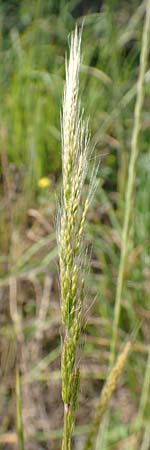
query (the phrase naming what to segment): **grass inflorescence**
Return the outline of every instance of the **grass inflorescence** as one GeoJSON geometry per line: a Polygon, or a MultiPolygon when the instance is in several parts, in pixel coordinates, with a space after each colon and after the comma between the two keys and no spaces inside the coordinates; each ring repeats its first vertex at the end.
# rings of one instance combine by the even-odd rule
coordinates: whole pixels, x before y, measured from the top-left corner
{"type": "Polygon", "coordinates": [[[64,404],[64,432],[62,448],[66,450],[70,449],[71,436],[74,422],[74,415],[78,395],[79,379],[79,369],[77,366],[77,348],[81,330],[84,295],[83,258],[83,233],[86,216],[91,196],[94,188],[95,182],[96,171],[93,170],[92,182],[87,197],[83,200],[83,188],[87,174],[88,166],[90,155],[90,148],[88,122],[84,120],[79,100],[79,79],[80,57],[81,34],[76,27],[74,34],[71,37],[70,58],[68,64],[66,61],[66,81],[64,95],[62,117],[62,162],[63,184],[60,224],[58,236],[59,240],[60,275],[61,291],[61,300],[62,320],[64,327],[65,333],[62,354],[62,397],[64,404]]]}

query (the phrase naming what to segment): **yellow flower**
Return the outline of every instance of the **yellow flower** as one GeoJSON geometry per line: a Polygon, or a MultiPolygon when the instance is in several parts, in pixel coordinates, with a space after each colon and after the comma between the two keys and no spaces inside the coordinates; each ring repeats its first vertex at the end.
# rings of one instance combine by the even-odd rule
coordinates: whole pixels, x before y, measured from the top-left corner
{"type": "Polygon", "coordinates": [[[38,186],[43,189],[49,187],[51,183],[51,180],[50,179],[46,177],[43,177],[39,179],[38,182],[38,186]]]}

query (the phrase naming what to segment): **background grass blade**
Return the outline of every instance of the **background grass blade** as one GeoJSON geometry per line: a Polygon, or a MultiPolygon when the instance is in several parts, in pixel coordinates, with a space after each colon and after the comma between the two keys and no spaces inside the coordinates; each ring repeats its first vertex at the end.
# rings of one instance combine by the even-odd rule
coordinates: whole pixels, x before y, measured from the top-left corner
{"type": "Polygon", "coordinates": [[[131,155],[129,164],[129,168],[127,186],[125,205],[124,218],[123,228],[122,235],[122,241],[120,261],[118,274],[115,303],[114,316],[112,337],[111,346],[111,365],[113,362],[115,357],[117,337],[118,333],[118,328],[120,316],[121,306],[121,302],[123,290],[123,286],[126,258],[128,249],[129,229],[131,217],[131,213],[133,204],[133,191],[135,183],[136,171],[136,164],[139,148],[138,142],[139,138],[139,134],[141,126],[141,117],[143,104],[144,94],[144,77],[146,70],[148,54],[149,43],[150,23],[150,0],[148,0],[146,8],[145,24],[144,26],[142,44],[140,60],[140,66],[139,79],[137,85],[137,97],[135,107],[134,118],[133,131],[131,143],[131,155]]]}
{"type": "Polygon", "coordinates": [[[18,449],[21,450],[25,450],[24,443],[24,434],[23,430],[22,413],[22,409],[21,390],[21,384],[19,370],[17,366],[16,368],[16,420],[17,426],[18,444],[18,449]]]}

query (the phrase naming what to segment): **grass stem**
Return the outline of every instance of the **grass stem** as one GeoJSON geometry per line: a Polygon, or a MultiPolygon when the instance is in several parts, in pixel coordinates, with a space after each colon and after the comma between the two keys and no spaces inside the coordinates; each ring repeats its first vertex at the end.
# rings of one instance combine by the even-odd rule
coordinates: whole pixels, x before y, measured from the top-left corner
{"type": "Polygon", "coordinates": [[[16,418],[17,426],[18,444],[18,449],[20,450],[24,450],[24,435],[23,431],[22,412],[22,408],[21,393],[21,389],[20,376],[18,367],[16,367],[16,418]]]}
{"type": "Polygon", "coordinates": [[[132,137],[131,144],[131,154],[130,158],[126,194],[125,207],[123,228],[122,235],[122,243],[120,260],[116,292],[113,327],[112,335],[111,348],[110,365],[112,365],[115,359],[116,347],[118,333],[119,319],[120,321],[121,302],[123,289],[123,285],[125,269],[127,252],[128,247],[129,229],[132,208],[133,202],[133,193],[135,181],[136,171],[136,162],[138,154],[139,149],[138,142],[139,134],[141,126],[141,118],[144,95],[144,77],[146,70],[148,55],[148,48],[150,25],[150,0],[147,0],[146,13],[145,18],[145,22],[143,32],[141,52],[140,61],[140,66],[139,77],[137,85],[137,95],[135,107],[134,117],[134,121],[132,137]]]}

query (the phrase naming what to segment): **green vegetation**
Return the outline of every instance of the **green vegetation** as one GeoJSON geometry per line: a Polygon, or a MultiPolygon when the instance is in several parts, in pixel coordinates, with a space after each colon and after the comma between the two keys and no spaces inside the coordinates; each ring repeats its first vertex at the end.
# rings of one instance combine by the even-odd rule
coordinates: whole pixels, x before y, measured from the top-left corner
{"type": "MultiPolygon", "coordinates": [[[[149,20],[150,2],[134,0],[130,2],[107,1],[92,2],[40,0],[6,1],[1,0],[0,5],[1,32],[0,37],[0,91],[1,95],[0,114],[0,246],[0,355],[1,359],[0,380],[0,448],[34,450],[60,450],[63,433],[63,406],[61,398],[61,376],[65,374],[68,346],[65,353],[65,338],[73,327],[78,326],[78,335],[72,355],[74,361],[68,381],[63,383],[65,403],[73,407],[71,421],[72,449],[79,450],[85,448],[124,450],[149,450],[150,440],[150,336],[149,331],[150,309],[150,204],[149,183],[150,177],[149,128],[150,82],[149,66],[146,62],[150,46],[149,20]],[[60,115],[65,75],[65,58],[68,53],[68,35],[75,28],[75,24],[82,25],[84,14],[80,75],[80,93],[85,117],[89,117],[92,152],[80,203],[79,226],[90,187],[93,164],[100,164],[95,182],[95,193],[87,211],[84,238],[87,250],[84,258],[84,247],[79,249],[85,268],[82,276],[81,263],[75,275],[74,294],[70,291],[69,306],[72,321],[66,324],[65,307],[65,289],[62,293],[62,303],[63,327],[61,323],[60,292],[58,270],[58,248],[55,235],[58,205],[61,194],[61,144],[60,115]],[[80,304],[75,310],[75,300],[81,300],[76,294],[83,290],[82,277],[86,284],[81,323],[79,318],[80,304]],[[124,361],[119,373],[117,368],[120,360],[111,368],[115,356],[120,354],[119,358],[127,357],[129,340],[132,347],[123,369],[124,361]],[[77,408],[75,413],[75,397],[78,386],[78,366],[80,366],[80,385],[77,408]],[[105,416],[100,424],[110,397],[109,416],[105,416]],[[146,16],[147,22],[146,42],[142,37],[146,16]],[[120,261],[123,228],[124,255],[120,261]],[[120,288],[116,296],[119,263],[120,288]],[[141,48],[145,48],[145,57],[141,57],[141,48]],[[116,379],[112,384],[112,376],[115,372],[116,379]],[[62,369],[60,368],[63,345],[62,369]],[[65,402],[65,395],[71,395],[65,402]],[[138,79],[140,87],[137,94],[138,79]]],[[[72,267],[68,277],[66,265],[63,274],[69,282],[77,265],[71,258],[72,267]]],[[[78,217],[74,208],[69,216],[72,222],[78,217]]],[[[75,234],[71,235],[71,242],[76,245],[75,235],[77,230],[75,225],[75,234]]],[[[74,176],[70,180],[72,190],[74,176]]],[[[62,247],[62,258],[66,256],[62,247]]],[[[70,255],[67,249],[66,258],[70,255]]]]}

